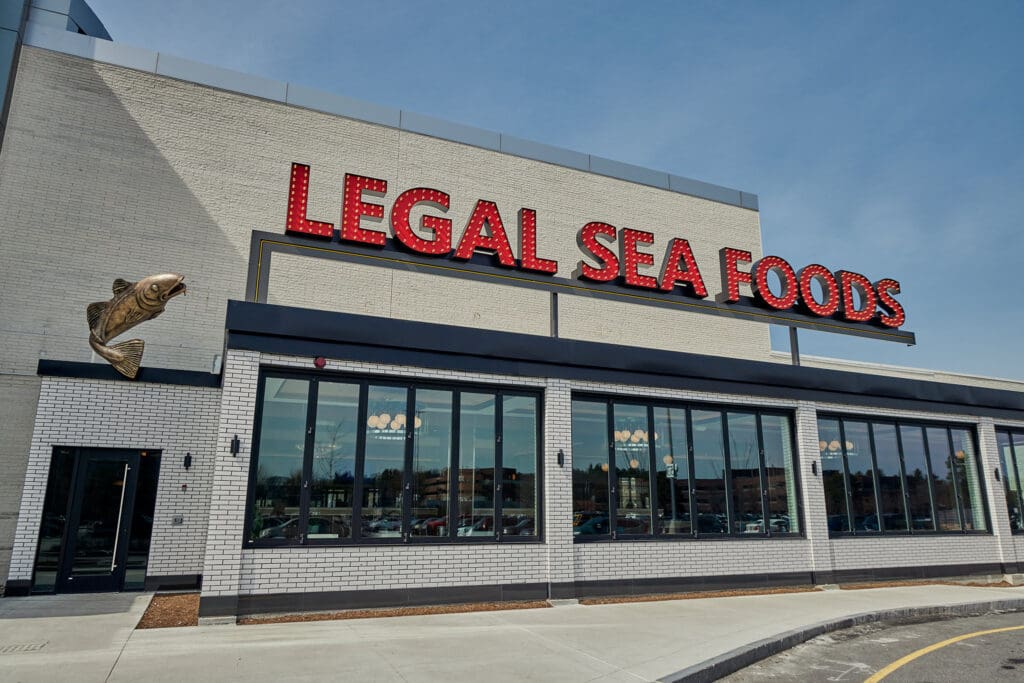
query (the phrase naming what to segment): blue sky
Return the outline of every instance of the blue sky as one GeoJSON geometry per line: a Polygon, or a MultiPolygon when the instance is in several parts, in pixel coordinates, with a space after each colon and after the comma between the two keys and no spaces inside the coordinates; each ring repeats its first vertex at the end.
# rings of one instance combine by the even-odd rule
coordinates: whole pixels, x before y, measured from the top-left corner
{"type": "MultiPolygon", "coordinates": [[[[813,262],[901,281],[908,329],[918,334],[917,347],[801,330],[802,353],[1024,379],[1024,301],[1020,293],[1024,167],[1024,2],[565,2],[314,2],[90,0],[91,5],[116,41],[148,48],[758,193],[765,252],[782,256],[797,267],[813,262]]],[[[785,330],[774,331],[775,348],[789,349],[785,330]]]]}

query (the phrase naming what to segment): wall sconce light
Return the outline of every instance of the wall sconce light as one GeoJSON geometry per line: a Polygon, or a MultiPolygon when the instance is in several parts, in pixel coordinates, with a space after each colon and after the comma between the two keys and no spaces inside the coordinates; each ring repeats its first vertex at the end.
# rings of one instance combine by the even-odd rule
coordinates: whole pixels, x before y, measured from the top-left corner
{"type": "Polygon", "coordinates": [[[1000,481],[1000,470],[997,466],[995,469],[994,467],[994,474],[996,482],[1000,481]]]}
{"type": "Polygon", "coordinates": [[[812,474],[816,476],[818,474],[817,461],[812,461],[811,464],[811,468],[812,474]]]}
{"type": "Polygon", "coordinates": [[[557,453],[557,463],[560,468],[564,466],[564,461],[565,455],[563,450],[559,449],[557,453]]]}
{"type": "Polygon", "coordinates": [[[238,437],[236,433],[233,438],[230,444],[230,451],[233,456],[237,456],[240,450],[240,442],[238,437]]]}
{"type": "Polygon", "coordinates": [[[189,451],[184,458],[183,466],[187,471],[191,467],[192,463],[192,457],[189,451]]]}

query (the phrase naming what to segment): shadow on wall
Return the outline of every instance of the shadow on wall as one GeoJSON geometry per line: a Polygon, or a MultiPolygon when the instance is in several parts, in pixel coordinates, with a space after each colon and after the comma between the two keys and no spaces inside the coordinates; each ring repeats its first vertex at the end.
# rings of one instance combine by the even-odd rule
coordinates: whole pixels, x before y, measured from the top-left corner
{"type": "Polygon", "coordinates": [[[22,52],[8,131],[0,159],[0,206],[6,239],[0,283],[5,295],[0,301],[0,373],[34,374],[37,358],[98,362],[89,347],[85,310],[89,302],[109,300],[114,278],[135,279],[167,271],[185,273],[190,295],[173,301],[161,318],[130,331],[120,339],[138,337],[147,341],[144,366],[210,371],[214,355],[221,352],[226,299],[243,297],[247,255],[247,232],[233,241],[190,186],[200,184],[207,201],[245,202],[222,176],[208,171],[209,159],[202,151],[217,134],[202,128],[187,100],[170,103],[164,91],[153,97],[146,92],[154,77],[28,47],[22,52]],[[127,102],[155,122],[166,120],[164,128],[146,131],[126,106],[127,102]],[[175,165],[191,174],[188,183],[175,165]],[[117,82],[118,93],[111,89],[106,79],[117,82]]]}

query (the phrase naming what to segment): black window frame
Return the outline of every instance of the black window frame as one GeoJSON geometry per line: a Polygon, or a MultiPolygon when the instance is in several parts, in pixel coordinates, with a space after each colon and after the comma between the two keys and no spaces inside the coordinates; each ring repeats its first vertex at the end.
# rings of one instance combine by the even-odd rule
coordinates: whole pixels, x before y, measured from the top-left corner
{"type": "MultiPolygon", "coordinates": [[[[829,529],[829,538],[857,537],[862,538],[901,536],[923,536],[992,535],[992,520],[987,498],[979,445],[979,436],[976,424],[926,419],[886,417],[828,411],[817,413],[815,425],[818,429],[821,420],[837,420],[839,427],[843,472],[845,516],[848,520],[848,530],[837,531],[829,529]],[[935,527],[937,519],[933,481],[931,448],[928,437],[928,428],[944,428],[950,453],[953,452],[952,430],[963,430],[970,435],[979,488],[979,495],[984,514],[986,529],[964,529],[966,496],[960,490],[956,475],[952,477],[953,495],[956,502],[956,514],[961,526],[960,530],[914,529],[906,483],[906,470],[903,431],[904,427],[920,429],[927,471],[926,478],[931,518],[935,527]],[[852,494],[848,463],[844,421],[867,423],[871,452],[872,472],[876,514],[879,518],[879,530],[856,530],[853,521],[852,494]],[[898,454],[905,529],[886,530],[881,504],[875,433],[875,425],[885,425],[894,427],[898,454]]],[[[830,514],[826,507],[826,518],[830,514]]]]}
{"type": "Polygon", "coordinates": [[[794,411],[784,408],[657,398],[632,395],[583,391],[573,391],[569,400],[605,404],[608,433],[608,519],[609,533],[599,535],[574,535],[574,543],[602,543],[622,541],[662,542],[679,542],[727,540],[803,539],[806,531],[794,411]],[[680,409],[685,411],[687,443],[687,472],[690,479],[689,511],[691,522],[690,533],[667,533],[656,530],[653,515],[659,504],[657,492],[657,465],[654,439],[648,440],[649,466],[649,482],[652,516],[649,533],[643,534],[617,533],[617,516],[618,499],[614,433],[615,429],[613,407],[615,403],[645,406],[649,428],[653,430],[653,413],[656,408],[680,409]],[[738,532],[734,530],[735,503],[733,499],[731,455],[728,434],[728,416],[730,412],[755,414],[761,489],[762,519],[769,519],[762,415],[770,415],[784,418],[788,424],[796,512],[800,530],[796,532],[772,532],[770,523],[764,523],[764,532],[738,532]],[[727,533],[700,532],[697,517],[695,489],[692,482],[694,470],[694,453],[692,413],[695,409],[721,414],[725,467],[724,487],[728,529],[727,533]]]}
{"type": "MultiPolygon", "coordinates": [[[[403,379],[395,376],[331,371],[309,371],[261,365],[257,383],[243,533],[241,541],[243,549],[388,545],[414,545],[504,543],[544,543],[544,432],[545,389],[537,387],[415,378],[403,379]],[[401,536],[393,538],[370,538],[361,536],[361,516],[368,406],[369,386],[406,388],[407,415],[414,414],[416,388],[452,391],[452,453],[449,467],[447,512],[449,521],[458,518],[458,479],[460,468],[460,399],[462,393],[495,394],[495,434],[494,519],[503,520],[501,487],[504,476],[502,438],[504,397],[517,396],[534,398],[536,405],[536,454],[534,536],[506,535],[502,524],[494,524],[495,534],[486,536],[457,536],[457,525],[448,523],[445,536],[419,536],[411,533],[411,504],[408,496],[403,496],[401,536]],[[299,516],[299,533],[296,538],[250,539],[253,518],[265,385],[267,378],[291,379],[308,381],[306,432],[303,456],[303,484],[300,495],[299,516]],[[308,526],[314,443],[316,436],[316,415],[318,391],[320,381],[354,384],[359,386],[356,441],[352,503],[352,531],[350,537],[334,539],[308,539],[308,526]]],[[[404,491],[411,491],[413,446],[415,440],[410,432],[405,444],[402,485],[404,491]]]]}
{"type": "MultiPolygon", "coordinates": [[[[997,438],[996,442],[998,447],[998,435],[1002,433],[1007,435],[1011,461],[1012,472],[1007,471],[1005,460],[1000,451],[999,466],[1001,475],[1005,481],[1001,482],[1005,488],[1010,482],[1005,480],[1008,475],[1012,474],[1016,479],[1017,485],[1018,504],[1024,507],[1024,503],[1021,499],[1021,478],[1024,474],[1018,465],[1013,435],[1018,434],[1024,437],[1024,427],[1012,427],[996,426],[994,430],[997,438]]],[[[1024,535],[1024,520],[1019,520],[1020,528],[1014,529],[1012,523],[1012,519],[1008,519],[1011,513],[1007,507],[1008,520],[1010,523],[1011,533],[1015,535],[1024,535]]],[[[1024,510],[1020,510],[1019,514],[1024,514],[1024,510]]]]}

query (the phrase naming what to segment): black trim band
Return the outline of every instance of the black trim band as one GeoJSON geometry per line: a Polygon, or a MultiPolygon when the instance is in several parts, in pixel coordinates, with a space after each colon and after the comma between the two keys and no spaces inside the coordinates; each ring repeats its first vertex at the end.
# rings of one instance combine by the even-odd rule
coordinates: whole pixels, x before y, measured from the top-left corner
{"type": "Polygon", "coordinates": [[[200,602],[200,617],[243,616],[258,614],[315,611],[322,611],[392,607],[401,607],[478,602],[541,600],[548,598],[548,583],[527,583],[523,584],[496,584],[423,588],[287,593],[233,596],[201,597],[200,602]],[[236,611],[231,611],[232,604],[237,604],[236,611]]]}
{"type": "Polygon", "coordinates": [[[159,368],[141,368],[136,379],[132,380],[122,375],[107,364],[39,359],[37,369],[37,375],[42,376],[60,377],[136,383],[150,383],[200,387],[219,388],[221,384],[221,376],[205,372],[159,368]]]}
{"type": "Polygon", "coordinates": [[[20,597],[29,596],[31,593],[32,582],[29,580],[7,580],[4,586],[3,597],[20,597]]]}
{"type": "Polygon", "coordinates": [[[539,336],[236,301],[227,302],[227,347],[288,355],[317,356],[455,370],[730,393],[788,400],[801,400],[898,409],[974,415],[1017,420],[1024,419],[1024,392],[1012,391],[815,368],[539,336]]]}
{"type": "Polygon", "coordinates": [[[930,579],[1012,573],[1016,573],[1014,564],[990,563],[976,563],[974,564],[915,566],[857,569],[818,573],[815,577],[818,583],[842,583],[899,580],[930,579]]]}
{"type": "Polygon", "coordinates": [[[167,590],[197,590],[201,588],[202,580],[202,574],[183,574],[179,575],[168,575],[146,576],[144,590],[148,591],[167,590]]]}

